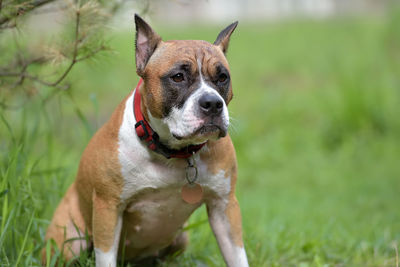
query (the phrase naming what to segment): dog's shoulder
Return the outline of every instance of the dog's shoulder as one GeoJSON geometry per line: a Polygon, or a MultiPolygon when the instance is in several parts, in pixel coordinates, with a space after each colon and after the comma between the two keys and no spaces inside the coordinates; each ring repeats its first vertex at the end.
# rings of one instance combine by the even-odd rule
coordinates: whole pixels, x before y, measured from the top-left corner
{"type": "Polygon", "coordinates": [[[119,133],[123,122],[126,104],[132,93],[131,91],[117,107],[112,114],[110,119],[97,131],[89,142],[84,151],[81,158],[78,171],[77,180],[79,184],[84,185],[89,188],[95,188],[99,190],[104,187],[106,192],[110,190],[105,188],[110,185],[110,180],[115,187],[115,195],[119,195],[122,189],[123,180],[121,173],[121,166],[119,163],[119,133]]]}
{"type": "Polygon", "coordinates": [[[236,168],[236,155],[234,147],[231,139],[228,134],[226,137],[215,140],[209,140],[207,144],[207,148],[201,151],[200,156],[202,160],[207,164],[210,172],[215,173],[219,172],[220,170],[224,170],[228,172],[233,171],[237,171],[232,168],[236,168]]]}

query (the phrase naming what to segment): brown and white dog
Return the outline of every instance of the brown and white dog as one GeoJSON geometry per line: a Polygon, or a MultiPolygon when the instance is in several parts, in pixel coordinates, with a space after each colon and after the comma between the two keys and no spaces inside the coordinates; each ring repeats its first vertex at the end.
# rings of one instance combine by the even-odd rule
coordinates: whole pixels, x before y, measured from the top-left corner
{"type": "Polygon", "coordinates": [[[186,233],[181,230],[191,214],[205,202],[207,208],[209,221],[227,266],[249,266],[242,239],[241,215],[235,193],[237,170],[235,151],[227,131],[229,123],[227,105],[233,97],[228,63],[225,56],[231,34],[237,26],[237,22],[230,25],[219,34],[214,44],[203,41],[186,40],[172,41],[163,41],[144,20],[135,14],[136,30],[136,68],[141,80],[135,92],[128,95],[116,109],[109,120],[94,136],[83,153],[76,180],[70,187],[56,210],[46,235],[46,240],[54,239],[66,259],[71,259],[93,244],[96,258],[96,266],[115,266],[119,255],[123,250],[125,259],[140,259],[150,256],[160,256],[182,250],[187,242],[186,233]],[[88,242],[82,238],[86,232],[93,238],[88,242]]]}

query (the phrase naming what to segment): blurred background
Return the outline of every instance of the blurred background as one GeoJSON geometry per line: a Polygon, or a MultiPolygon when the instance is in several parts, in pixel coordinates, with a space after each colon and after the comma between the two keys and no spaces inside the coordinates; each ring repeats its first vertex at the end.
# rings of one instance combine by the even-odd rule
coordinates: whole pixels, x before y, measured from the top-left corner
{"type": "MultiPolygon", "coordinates": [[[[213,43],[220,30],[238,19],[240,24],[232,36],[228,53],[235,96],[229,107],[231,118],[230,134],[236,147],[239,166],[237,194],[242,210],[245,245],[251,266],[399,266],[400,211],[400,12],[398,1],[370,0],[219,0],[197,1],[180,0],[108,1],[0,0],[0,266],[36,266],[40,264],[40,249],[51,245],[43,243],[44,234],[56,206],[75,176],[81,154],[93,134],[109,117],[116,106],[137,85],[134,57],[134,12],[141,14],[164,39],[203,39],[213,43]]],[[[207,221],[204,206],[191,217],[188,229],[192,243],[183,255],[164,262],[159,266],[223,266],[223,261],[207,221]]],[[[90,254],[81,256],[81,266],[94,266],[94,256],[90,254]]],[[[57,254],[50,265],[56,265],[57,254]]]]}

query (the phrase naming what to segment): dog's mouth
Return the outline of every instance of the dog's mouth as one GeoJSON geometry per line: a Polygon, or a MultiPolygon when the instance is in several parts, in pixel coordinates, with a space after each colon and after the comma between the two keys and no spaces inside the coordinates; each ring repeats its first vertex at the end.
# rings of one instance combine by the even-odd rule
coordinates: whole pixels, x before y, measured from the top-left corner
{"type": "Polygon", "coordinates": [[[181,136],[174,134],[173,135],[177,140],[190,139],[207,139],[214,136],[217,138],[225,137],[228,131],[219,125],[212,123],[208,123],[210,124],[205,124],[199,127],[190,134],[186,136],[181,136]]]}
{"type": "Polygon", "coordinates": [[[216,134],[218,133],[218,138],[226,136],[226,130],[224,130],[221,126],[214,124],[205,124],[196,130],[193,135],[202,135],[206,136],[216,134]]]}

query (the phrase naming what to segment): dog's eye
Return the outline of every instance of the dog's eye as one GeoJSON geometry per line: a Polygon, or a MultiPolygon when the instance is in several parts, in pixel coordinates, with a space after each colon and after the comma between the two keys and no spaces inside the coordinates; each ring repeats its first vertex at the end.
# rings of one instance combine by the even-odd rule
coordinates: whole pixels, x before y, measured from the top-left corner
{"type": "Polygon", "coordinates": [[[222,83],[226,81],[228,77],[226,74],[223,73],[219,75],[218,80],[219,83],[222,83]]]}
{"type": "Polygon", "coordinates": [[[184,81],[184,75],[181,73],[180,73],[173,75],[171,78],[173,81],[178,83],[184,81]]]}

